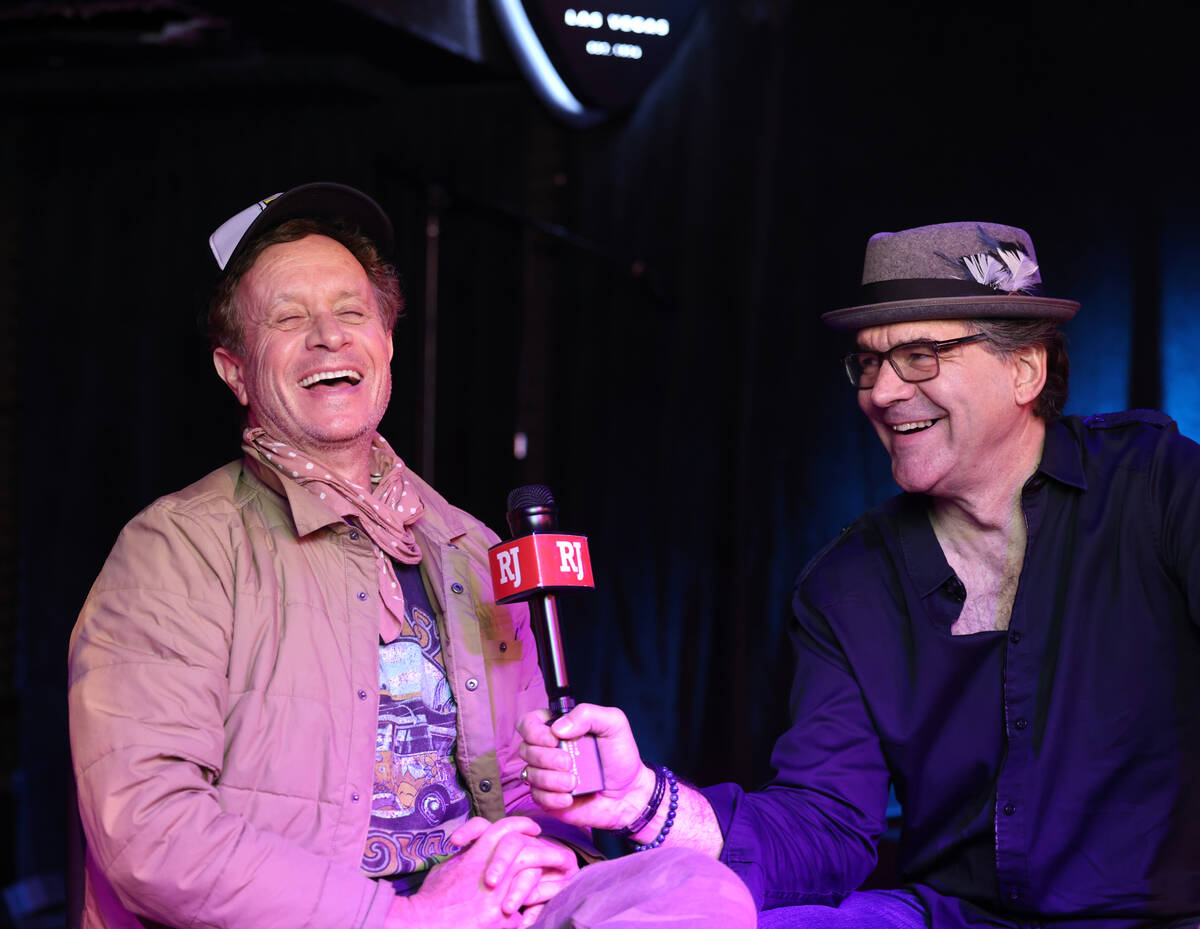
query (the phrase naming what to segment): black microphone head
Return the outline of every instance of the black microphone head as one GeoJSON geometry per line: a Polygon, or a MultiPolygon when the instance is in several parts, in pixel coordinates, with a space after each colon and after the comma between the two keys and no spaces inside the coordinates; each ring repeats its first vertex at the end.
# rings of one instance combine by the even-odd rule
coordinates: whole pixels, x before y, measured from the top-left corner
{"type": "Polygon", "coordinates": [[[529,506],[545,506],[554,507],[556,504],[552,493],[547,486],[540,484],[531,484],[518,487],[510,491],[507,500],[507,509],[511,511],[525,508],[529,506]]]}
{"type": "Polygon", "coordinates": [[[515,488],[509,493],[507,503],[507,522],[514,537],[536,532],[554,531],[557,523],[557,509],[553,495],[547,486],[539,484],[531,484],[515,488]]]}

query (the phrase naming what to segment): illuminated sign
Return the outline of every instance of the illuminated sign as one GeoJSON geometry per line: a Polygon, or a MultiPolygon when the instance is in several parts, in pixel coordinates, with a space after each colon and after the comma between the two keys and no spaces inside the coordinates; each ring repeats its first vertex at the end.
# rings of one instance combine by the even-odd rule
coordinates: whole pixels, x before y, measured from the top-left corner
{"type": "Polygon", "coordinates": [[[586,126],[634,103],[668,63],[694,16],[701,0],[618,0],[582,4],[552,0],[493,0],[493,6],[520,66],[541,98],[555,113],[573,125],[586,126]]]}

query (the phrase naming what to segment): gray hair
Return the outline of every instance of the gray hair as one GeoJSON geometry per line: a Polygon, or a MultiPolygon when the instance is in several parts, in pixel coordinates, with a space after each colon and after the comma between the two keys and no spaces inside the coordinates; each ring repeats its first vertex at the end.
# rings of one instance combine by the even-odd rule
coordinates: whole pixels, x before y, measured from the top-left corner
{"type": "Polygon", "coordinates": [[[1009,318],[978,318],[967,321],[970,331],[985,334],[989,339],[982,344],[989,351],[998,356],[1010,356],[1019,350],[1038,345],[1046,350],[1046,382],[1033,407],[1033,413],[1048,422],[1058,419],[1062,414],[1068,393],[1069,363],[1065,337],[1056,320],[1040,318],[1023,319],[1009,318]]]}

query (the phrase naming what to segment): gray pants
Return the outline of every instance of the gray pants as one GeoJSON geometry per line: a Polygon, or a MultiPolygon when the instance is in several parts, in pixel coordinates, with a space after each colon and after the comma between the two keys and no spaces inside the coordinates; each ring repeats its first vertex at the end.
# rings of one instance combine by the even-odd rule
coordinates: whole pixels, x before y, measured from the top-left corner
{"type": "Polygon", "coordinates": [[[533,929],[647,929],[665,924],[674,929],[751,929],[756,926],[756,908],[746,887],[730,869],[715,860],[694,851],[670,847],[634,854],[584,867],[545,907],[533,929]]]}

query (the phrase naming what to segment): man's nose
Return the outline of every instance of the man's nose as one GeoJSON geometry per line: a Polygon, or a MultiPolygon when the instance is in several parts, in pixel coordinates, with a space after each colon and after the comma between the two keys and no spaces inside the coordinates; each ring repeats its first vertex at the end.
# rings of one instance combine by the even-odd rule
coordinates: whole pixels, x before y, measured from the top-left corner
{"type": "Polygon", "coordinates": [[[325,312],[316,314],[310,327],[307,342],[308,348],[316,348],[321,347],[336,351],[349,341],[350,337],[348,328],[333,313],[325,312]]]}
{"type": "Polygon", "coordinates": [[[889,360],[880,365],[876,381],[870,391],[871,402],[880,407],[887,406],[901,400],[910,399],[915,393],[915,385],[905,381],[898,375],[889,360]]]}

